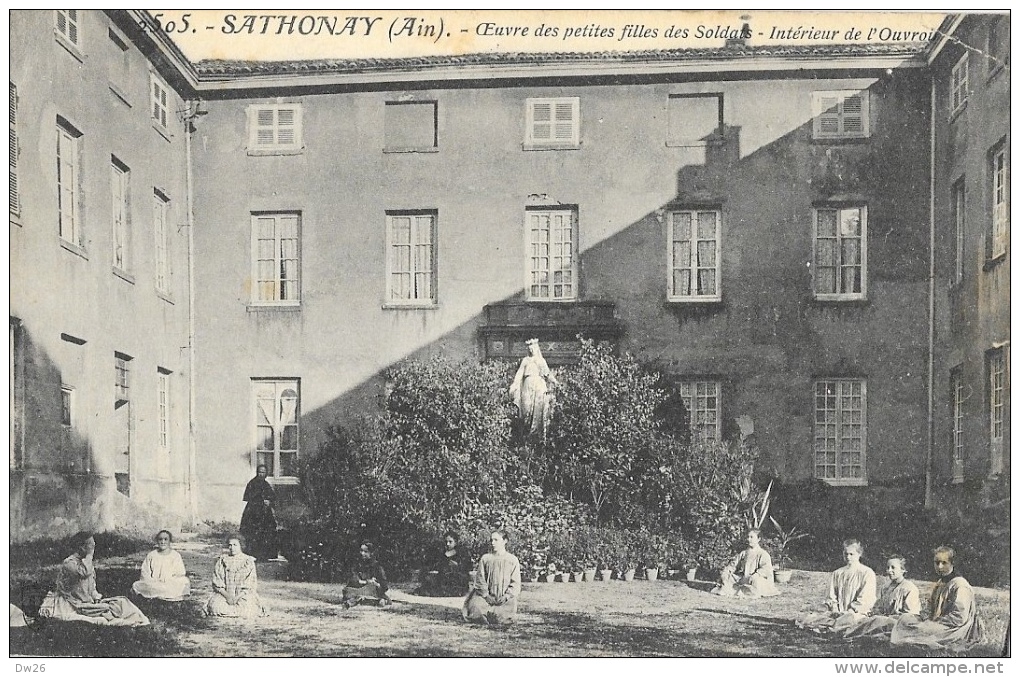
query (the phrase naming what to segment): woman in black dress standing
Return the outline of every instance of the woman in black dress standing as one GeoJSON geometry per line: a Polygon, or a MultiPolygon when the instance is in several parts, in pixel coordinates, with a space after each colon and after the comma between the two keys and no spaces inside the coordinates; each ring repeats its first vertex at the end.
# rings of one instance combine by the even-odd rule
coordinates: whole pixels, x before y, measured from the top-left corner
{"type": "Polygon", "coordinates": [[[275,558],[279,555],[276,540],[277,524],[273,507],[275,503],[275,491],[266,479],[268,472],[266,466],[258,465],[256,476],[247,484],[243,499],[246,503],[241,519],[240,530],[248,546],[249,554],[260,560],[275,558]]]}

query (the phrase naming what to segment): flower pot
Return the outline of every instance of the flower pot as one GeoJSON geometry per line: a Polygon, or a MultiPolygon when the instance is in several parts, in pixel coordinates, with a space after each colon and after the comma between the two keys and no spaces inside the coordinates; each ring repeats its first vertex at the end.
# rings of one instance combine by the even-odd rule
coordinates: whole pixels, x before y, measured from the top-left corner
{"type": "Polygon", "coordinates": [[[557,575],[553,573],[549,573],[544,576],[545,581],[549,583],[554,582],[557,575]]]}
{"type": "Polygon", "coordinates": [[[633,581],[635,576],[636,570],[634,569],[629,569],[624,572],[623,576],[623,580],[628,582],[633,581]]]}
{"type": "Polygon", "coordinates": [[[777,583],[789,583],[792,577],[793,571],[789,569],[777,569],[774,573],[775,579],[777,583]]]}
{"type": "Polygon", "coordinates": [[[583,572],[579,571],[574,571],[571,576],[571,580],[574,582],[582,582],[583,572]]]}
{"type": "Polygon", "coordinates": [[[584,582],[593,582],[596,577],[596,569],[592,568],[583,570],[583,578],[584,582]]]}
{"type": "Polygon", "coordinates": [[[569,582],[570,578],[570,573],[566,572],[562,572],[557,575],[558,582],[569,582]]]}
{"type": "Polygon", "coordinates": [[[607,582],[611,580],[612,574],[612,569],[604,569],[599,572],[602,582],[607,582]]]}
{"type": "Polygon", "coordinates": [[[686,577],[688,581],[695,581],[697,573],[697,568],[692,566],[687,572],[686,577]]]}
{"type": "Polygon", "coordinates": [[[658,578],[659,570],[656,568],[645,568],[645,574],[646,580],[651,581],[656,581],[658,578]]]}
{"type": "Polygon", "coordinates": [[[676,569],[669,569],[668,572],[668,578],[671,580],[677,580],[679,576],[678,576],[680,572],[676,569]]]}

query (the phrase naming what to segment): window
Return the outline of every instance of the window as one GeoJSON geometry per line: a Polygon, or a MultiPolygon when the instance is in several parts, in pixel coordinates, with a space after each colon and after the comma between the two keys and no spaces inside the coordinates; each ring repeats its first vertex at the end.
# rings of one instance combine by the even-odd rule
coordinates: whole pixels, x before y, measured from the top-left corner
{"type": "Polygon", "coordinates": [[[965,256],[965,177],[961,177],[952,187],[952,199],[953,220],[955,227],[955,283],[959,284],[963,281],[965,256]]]}
{"type": "Polygon", "coordinates": [[[667,116],[668,120],[667,146],[705,146],[711,141],[719,139],[723,128],[723,94],[684,94],[682,95],[669,95],[667,116]]]}
{"type": "Polygon", "coordinates": [[[682,397],[689,416],[690,428],[693,437],[700,438],[704,441],[720,441],[720,396],[721,384],[717,381],[685,381],[680,384],[682,397]]]}
{"type": "Polygon", "coordinates": [[[11,469],[20,469],[24,466],[22,433],[23,429],[24,401],[23,387],[24,381],[24,362],[20,320],[10,316],[9,321],[9,428],[10,462],[11,469]]]}
{"type": "Polygon", "coordinates": [[[248,121],[249,133],[248,152],[256,154],[268,154],[298,152],[302,149],[302,110],[299,104],[283,104],[275,105],[259,104],[248,107],[248,121]]]}
{"type": "Polygon", "coordinates": [[[965,105],[968,99],[969,87],[969,63],[968,54],[965,53],[959,60],[953,68],[951,75],[950,100],[950,116],[954,115],[960,111],[965,105]]]}
{"type": "Polygon", "coordinates": [[[161,130],[167,130],[169,122],[169,96],[168,89],[154,72],[150,76],[151,88],[151,115],[154,125],[161,130]]]}
{"type": "Polygon", "coordinates": [[[576,220],[576,209],[555,209],[551,210],[530,210],[526,212],[529,249],[529,276],[526,287],[529,300],[573,300],[577,299],[576,220]]]}
{"type": "Polygon", "coordinates": [[[716,210],[686,210],[672,213],[670,217],[670,260],[669,299],[673,301],[718,301],[721,297],[719,287],[720,212],[716,210]]]}
{"type": "Polygon", "coordinates": [[[1009,63],[1009,29],[1008,22],[1004,16],[1000,16],[992,21],[989,27],[987,55],[988,59],[988,71],[990,75],[995,74],[1009,63]]]}
{"type": "Polygon", "coordinates": [[[866,206],[847,207],[819,207],[814,210],[815,231],[814,244],[814,292],[817,300],[844,300],[863,299],[866,295],[866,206]]]}
{"type": "Polygon", "coordinates": [[[130,496],[130,481],[132,438],[134,425],[131,402],[131,365],[132,357],[123,353],[115,352],[115,386],[114,419],[115,443],[114,471],[118,491],[130,496]]]}
{"type": "Polygon", "coordinates": [[[867,138],[870,134],[869,111],[869,97],[867,91],[815,91],[813,95],[813,135],[815,139],[844,139],[867,138]]]}
{"type": "Polygon", "coordinates": [[[814,435],[815,477],[833,484],[866,485],[865,459],[866,441],[866,385],[863,379],[834,379],[817,381],[815,385],[815,414],[814,435]]]}
{"type": "Polygon", "coordinates": [[[438,144],[437,133],[437,103],[433,101],[404,101],[400,102],[386,102],[384,111],[385,147],[386,152],[401,152],[428,151],[436,149],[438,144]]]}
{"type": "Polygon", "coordinates": [[[1006,365],[1004,353],[1004,349],[998,348],[987,353],[987,367],[989,380],[988,403],[990,443],[990,475],[997,475],[1003,471],[1004,436],[1004,422],[1006,387],[1006,365]]]}
{"type": "Polygon", "coordinates": [[[1007,150],[1004,143],[1001,143],[990,152],[990,164],[992,209],[991,258],[997,258],[1005,253],[1009,237],[1009,198],[1007,150]]]}
{"type": "Polygon", "coordinates": [[[256,451],[254,460],[256,465],[266,465],[270,477],[280,477],[297,478],[297,464],[299,449],[299,381],[295,379],[287,380],[271,380],[253,379],[256,451]]]}
{"type": "Polygon", "coordinates": [[[253,277],[255,281],[253,305],[299,305],[300,298],[300,215],[296,213],[258,213],[252,215],[253,253],[253,277]]]}
{"type": "Polygon", "coordinates": [[[54,10],[55,14],[55,31],[58,38],[75,48],[80,48],[79,14],[79,10],[54,10]]]}
{"type": "Polygon", "coordinates": [[[389,246],[388,259],[388,284],[387,303],[397,305],[434,305],[436,301],[436,228],[437,214],[433,212],[387,212],[387,229],[389,246]]]}
{"type": "Polygon", "coordinates": [[[9,125],[10,129],[9,142],[10,175],[9,192],[9,204],[10,214],[20,215],[20,201],[18,163],[19,149],[17,133],[17,116],[18,98],[16,86],[10,82],[9,125]]]}
{"type": "Polygon", "coordinates": [[[578,148],[580,144],[580,130],[579,97],[567,97],[565,98],[536,98],[527,100],[525,148],[578,148]]]}
{"type": "Polygon", "coordinates": [[[61,425],[67,428],[73,427],[73,400],[74,390],[71,386],[65,385],[61,385],[61,425]]]}
{"type": "Polygon", "coordinates": [[[168,223],[170,200],[158,190],[154,190],[153,203],[153,217],[155,244],[155,281],[157,290],[167,296],[170,292],[170,279],[171,271],[170,267],[168,223]]]}
{"type": "Polygon", "coordinates": [[[161,452],[169,452],[170,448],[169,440],[170,418],[170,376],[171,372],[162,368],[158,368],[157,373],[157,409],[158,431],[158,445],[161,452]]]}
{"type": "Polygon", "coordinates": [[[954,481],[962,481],[964,477],[964,442],[963,431],[965,394],[960,368],[950,371],[950,377],[952,396],[953,417],[952,444],[952,476],[954,481]]]}
{"type": "Polygon", "coordinates": [[[64,240],[80,247],[84,246],[80,208],[80,151],[82,134],[76,130],[64,120],[58,117],[57,128],[57,178],[59,235],[64,240]]]}
{"type": "Polygon", "coordinates": [[[113,266],[122,271],[127,271],[129,263],[129,236],[130,232],[129,221],[130,169],[115,157],[111,157],[112,226],[113,258],[113,266]]]}

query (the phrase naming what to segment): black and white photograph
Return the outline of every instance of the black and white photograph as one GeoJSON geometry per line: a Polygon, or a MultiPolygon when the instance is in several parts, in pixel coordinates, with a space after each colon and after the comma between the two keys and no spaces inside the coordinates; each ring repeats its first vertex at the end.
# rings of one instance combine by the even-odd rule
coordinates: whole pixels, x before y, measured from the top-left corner
{"type": "Polygon", "coordinates": [[[1010,11],[536,10],[383,9],[117,10],[9,10],[9,564],[11,673],[88,669],[92,658],[698,658],[696,671],[775,669],[791,673],[1006,673],[1011,658],[1010,247],[1010,11]]]}

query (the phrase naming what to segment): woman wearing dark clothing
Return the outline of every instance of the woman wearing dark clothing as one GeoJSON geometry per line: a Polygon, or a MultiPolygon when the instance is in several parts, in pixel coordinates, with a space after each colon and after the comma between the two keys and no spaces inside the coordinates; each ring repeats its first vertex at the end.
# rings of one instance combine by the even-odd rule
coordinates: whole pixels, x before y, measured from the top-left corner
{"type": "Polygon", "coordinates": [[[368,542],[363,542],[360,547],[359,558],[355,564],[343,591],[343,606],[347,609],[362,603],[371,603],[380,606],[388,606],[391,602],[387,594],[388,583],[384,569],[376,560],[374,546],[368,542]]]}
{"type": "Polygon", "coordinates": [[[260,560],[276,558],[279,554],[276,539],[277,524],[274,510],[275,492],[266,479],[268,472],[266,466],[260,465],[257,469],[257,475],[247,484],[243,499],[246,503],[241,519],[240,530],[248,546],[249,554],[260,560]]]}
{"type": "Polygon", "coordinates": [[[470,560],[466,552],[462,551],[459,546],[459,537],[455,532],[449,531],[444,534],[444,548],[437,555],[435,559],[423,573],[422,584],[416,594],[428,596],[459,597],[464,596],[467,590],[470,566],[470,560]]]}

